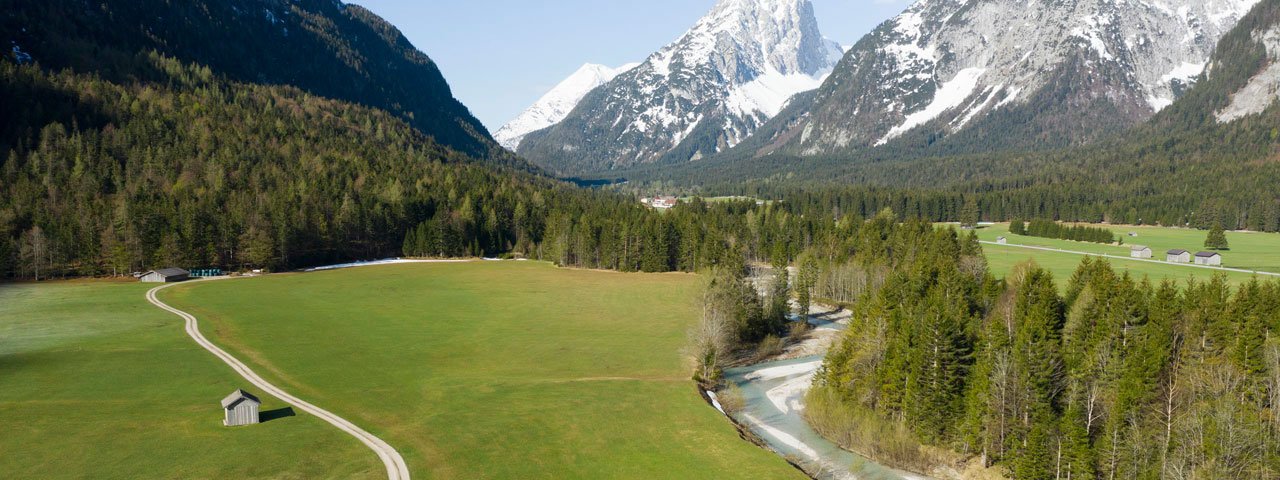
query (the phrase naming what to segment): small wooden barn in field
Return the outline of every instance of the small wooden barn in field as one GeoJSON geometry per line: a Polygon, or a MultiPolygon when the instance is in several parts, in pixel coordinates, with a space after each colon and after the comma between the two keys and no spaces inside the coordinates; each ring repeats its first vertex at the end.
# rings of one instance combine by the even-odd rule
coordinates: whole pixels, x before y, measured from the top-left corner
{"type": "Polygon", "coordinates": [[[1198,265],[1217,266],[1221,266],[1223,258],[1220,254],[1213,252],[1200,252],[1195,255],[1195,263],[1198,265]]]}
{"type": "Polygon", "coordinates": [[[190,279],[190,272],[179,268],[165,268],[156,270],[149,271],[143,274],[139,277],[141,282],[150,283],[168,283],[185,281],[190,279]]]}
{"type": "Polygon", "coordinates": [[[1145,259],[1149,259],[1153,257],[1153,251],[1150,247],[1139,245],[1135,245],[1131,247],[1131,257],[1134,258],[1145,259]]]}
{"type": "Polygon", "coordinates": [[[250,425],[260,423],[259,410],[262,402],[255,396],[246,392],[241,389],[238,389],[226,397],[221,402],[225,416],[224,425],[229,426],[237,426],[250,425]]]}
{"type": "Polygon", "coordinates": [[[1189,251],[1180,249],[1175,249],[1167,252],[1167,261],[1171,263],[1191,263],[1192,259],[1191,253],[1189,251]]]}
{"type": "Polygon", "coordinates": [[[1007,245],[1008,241],[1007,237],[1001,236],[997,238],[996,243],[1000,245],[1007,245]]]}

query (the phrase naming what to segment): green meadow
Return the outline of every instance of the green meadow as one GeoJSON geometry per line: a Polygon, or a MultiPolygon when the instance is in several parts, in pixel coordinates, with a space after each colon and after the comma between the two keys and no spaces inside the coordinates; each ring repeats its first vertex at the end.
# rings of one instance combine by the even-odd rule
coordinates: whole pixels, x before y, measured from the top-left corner
{"type": "MultiPolygon", "coordinates": [[[[250,428],[223,428],[220,399],[246,382],[185,336],[180,319],[148,304],[142,296],[149,287],[136,283],[85,281],[35,284],[0,284],[0,477],[14,479],[37,478],[309,478],[386,478],[380,462],[362,445],[315,418],[303,415],[281,417],[250,428]]],[[[286,404],[263,395],[263,411],[279,415],[286,404]]]]}
{"type": "Polygon", "coordinates": [[[199,316],[207,337],[240,357],[272,382],[373,432],[400,450],[415,478],[804,478],[776,455],[740,440],[735,429],[699,397],[681,353],[688,328],[696,318],[697,276],[680,274],[645,275],[559,269],[537,262],[479,262],[460,264],[409,264],[187,284],[161,292],[161,300],[199,316]]]}
{"type": "MultiPolygon", "coordinates": [[[[998,224],[978,229],[978,236],[982,241],[995,242],[999,236],[1006,236],[1011,244],[1052,248],[1094,254],[1102,254],[1128,257],[1131,245],[1150,246],[1154,252],[1153,260],[1163,261],[1168,250],[1181,248],[1193,252],[1204,250],[1203,245],[1207,232],[1189,229],[1146,227],[1106,226],[1123,239],[1124,245],[1110,245],[1014,235],[1009,233],[1008,224],[998,224]],[[1130,237],[1128,233],[1136,233],[1137,237],[1130,237]]],[[[1222,252],[1225,267],[1259,271],[1280,273],[1280,234],[1226,232],[1232,249],[1222,252]]],[[[983,244],[991,270],[997,275],[1003,275],[1019,263],[1032,259],[1055,274],[1056,279],[1064,280],[1069,277],[1083,256],[1069,253],[1043,251],[1002,245],[983,244]]],[[[1169,279],[1181,281],[1191,278],[1206,279],[1218,273],[1225,273],[1232,283],[1244,282],[1255,276],[1248,273],[1226,272],[1168,264],[1118,259],[1107,259],[1118,269],[1131,272],[1136,277],[1148,276],[1154,281],[1169,279]]]]}

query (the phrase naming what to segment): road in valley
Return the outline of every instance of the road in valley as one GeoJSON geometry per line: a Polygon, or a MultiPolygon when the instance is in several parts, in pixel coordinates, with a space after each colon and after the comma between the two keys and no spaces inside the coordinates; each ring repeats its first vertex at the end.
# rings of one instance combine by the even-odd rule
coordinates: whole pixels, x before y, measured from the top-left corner
{"type": "Polygon", "coordinates": [[[980,241],[981,244],[1003,247],[1008,247],[1087,256],[1102,257],[1106,258],[1140,262],[1152,263],[1193,268],[1209,269],[1212,270],[1280,277],[1280,273],[1224,267],[1186,263],[1174,263],[1152,259],[1143,259],[1127,256],[1093,253],[1084,252],[1045,247],[1014,244],[1001,244],[996,242],[984,241],[980,241]]]}
{"type": "Polygon", "coordinates": [[[188,313],[170,306],[159,300],[156,293],[175,284],[167,284],[149,290],[146,294],[147,300],[157,307],[174,314],[184,319],[186,332],[196,343],[228,365],[240,375],[256,387],[294,407],[317,417],[353,436],[374,451],[385,465],[389,480],[408,480],[410,475],[404,460],[394,448],[384,441],[347,420],[290,394],[263,379],[242,362],[209,341],[200,333],[197,318],[188,313]]]}

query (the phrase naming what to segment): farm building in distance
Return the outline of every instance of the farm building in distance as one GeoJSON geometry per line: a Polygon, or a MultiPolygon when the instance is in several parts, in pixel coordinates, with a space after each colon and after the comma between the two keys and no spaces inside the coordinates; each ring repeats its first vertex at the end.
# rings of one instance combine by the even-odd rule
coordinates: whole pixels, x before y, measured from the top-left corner
{"type": "Polygon", "coordinates": [[[146,272],[139,277],[141,282],[150,283],[168,283],[185,281],[191,278],[190,272],[179,268],[165,268],[146,272]]]}
{"type": "Polygon", "coordinates": [[[225,415],[224,426],[240,426],[260,423],[259,410],[261,402],[257,397],[244,391],[242,389],[238,389],[223,399],[221,403],[225,415]]]}
{"type": "Polygon", "coordinates": [[[1221,266],[1223,258],[1220,254],[1213,252],[1200,252],[1195,255],[1195,263],[1198,265],[1217,266],[1221,266]]]}
{"type": "Polygon", "coordinates": [[[1150,247],[1138,245],[1131,246],[1131,258],[1148,259],[1153,258],[1153,251],[1150,247]]]}
{"type": "Polygon", "coordinates": [[[1175,249],[1167,252],[1167,261],[1171,263],[1191,263],[1192,259],[1191,253],[1189,251],[1180,249],[1175,249]]]}
{"type": "Polygon", "coordinates": [[[657,196],[651,198],[647,197],[642,199],[641,202],[645,205],[657,209],[670,209],[677,205],[679,201],[675,196],[657,196]]]}
{"type": "Polygon", "coordinates": [[[1001,236],[997,238],[996,243],[1000,245],[1007,245],[1008,241],[1007,237],[1001,236]]]}

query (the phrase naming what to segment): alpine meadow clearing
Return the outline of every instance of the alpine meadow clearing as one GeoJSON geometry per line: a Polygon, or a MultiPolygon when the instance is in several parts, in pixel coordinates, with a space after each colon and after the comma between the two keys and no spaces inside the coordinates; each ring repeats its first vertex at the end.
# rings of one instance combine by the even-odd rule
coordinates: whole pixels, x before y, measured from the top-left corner
{"type": "Polygon", "coordinates": [[[701,280],[690,274],[633,274],[561,269],[540,262],[474,262],[394,265],[184,284],[160,292],[160,300],[198,316],[207,337],[244,361],[271,382],[370,431],[400,450],[415,478],[660,478],[676,474],[684,478],[805,478],[773,453],[740,440],[734,427],[699,397],[682,352],[688,329],[698,317],[696,302],[701,280]]]}
{"type": "Polygon", "coordinates": [[[142,296],[153,285],[100,281],[0,284],[0,477],[15,479],[98,478],[378,478],[385,475],[376,457],[358,442],[317,419],[306,415],[287,416],[287,404],[262,394],[264,418],[279,417],[250,428],[225,428],[219,401],[236,388],[247,385],[233,371],[191,341],[184,333],[181,320],[148,304],[142,296]]]}
{"type": "MultiPolygon", "coordinates": [[[[1093,254],[1127,257],[1133,244],[1152,247],[1155,262],[1112,258],[1106,258],[1117,270],[1129,272],[1136,277],[1147,277],[1156,283],[1167,279],[1182,283],[1192,278],[1204,281],[1217,274],[1224,274],[1232,285],[1249,281],[1255,274],[1194,267],[1164,263],[1166,251],[1174,249],[1183,249],[1194,252],[1203,250],[1207,231],[1164,227],[1093,225],[1109,228],[1123,241],[1123,245],[1109,245],[1011,234],[1007,222],[981,227],[976,231],[981,241],[993,243],[984,244],[983,248],[993,275],[1002,276],[1024,261],[1032,260],[1053,273],[1056,278],[1065,281],[1075,270],[1084,256],[1078,254],[1028,249],[1020,246],[1041,247],[1093,254]],[[1002,236],[1008,238],[1009,245],[995,245],[995,241],[1002,236]],[[1130,233],[1138,234],[1131,238],[1130,233]]],[[[1224,267],[1265,272],[1280,273],[1280,233],[1225,232],[1232,249],[1220,251],[1224,259],[1224,267]]],[[[1258,277],[1264,281],[1272,277],[1264,275],[1258,277]]]]}

